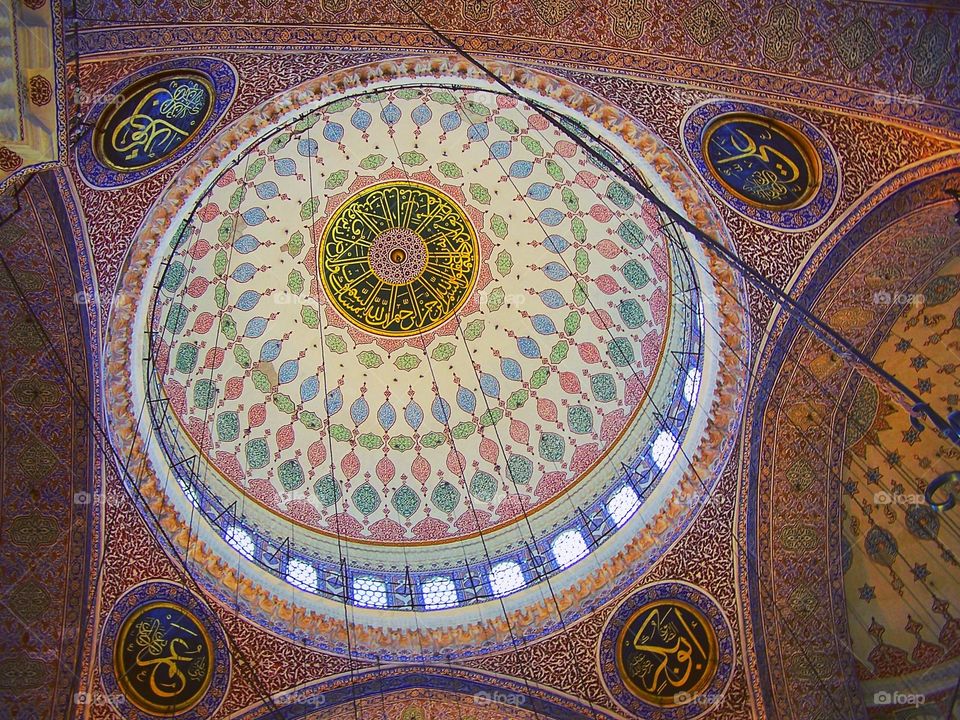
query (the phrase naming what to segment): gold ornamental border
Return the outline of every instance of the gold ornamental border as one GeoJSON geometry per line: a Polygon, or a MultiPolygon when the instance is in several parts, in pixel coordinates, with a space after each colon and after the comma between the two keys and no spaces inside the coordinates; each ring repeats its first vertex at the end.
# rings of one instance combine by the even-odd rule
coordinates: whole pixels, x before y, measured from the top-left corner
{"type": "MultiPolygon", "coordinates": [[[[750,356],[749,326],[737,300],[745,304],[744,289],[728,265],[714,253],[704,249],[717,300],[717,314],[724,339],[717,350],[717,383],[702,441],[670,497],[649,521],[604,565],[557,592],[556,607],[533,603],[497,617],[465,623],[459,614],[441,628],[384,627],[383,623],[369,624],[356,617],[348,629],[341,615],[294,602],[289,592],[282,597],[245,574],[205,545],[166,495],[137,428],[133,392],[133,348],[138,301],[142,301],[153,257],[165,247],[164,237],[184,204],[206,181],[212,169],[227,161],[236,149],[298,108],[342,93],[396,80],[491,82],[461,56],[446,56],[396,58],[348,68],[303,84],[259,105],[206,144],[197,157],[170,180],[166,190],[144,219],[123,271],[117,302],[112,305],[102,371],[110,427],[120,452],[129,453],[131,465],[145,468],[138,476],[141,494],[150,502],[163,529],[202,573],[241,601],[253,621],[284,626],[325,639],[332,646],[345,646],[349,636],[355,652],[376,653],[385,648],[414,653],[448,653],[457,647],[467,651],[489,641],[508,642],[517,626],[529,632],[556,625],[556,614],[581,607],[646,561],[678,518],[692,512],[703,493],[701,478],[716,476],[730,451],[730,440],[737,432],[746,375],[738,370],[742,358],[750,356]],[[739,288],[740,299],[717,288],[739,288]]],[[[628,144],[652,167],[681,203],[691,222],[729,244],[729,236],[706,190],[682,164],[677,154],[625,112],[586,90],[556,76],[502,61],[488,61],[485,66],[504,82],[528,91],[532,96],[557,102],[592,120],[628,144]]],[[[615,602],[643,579],[639,577],[603,602],[615,602]]]]}

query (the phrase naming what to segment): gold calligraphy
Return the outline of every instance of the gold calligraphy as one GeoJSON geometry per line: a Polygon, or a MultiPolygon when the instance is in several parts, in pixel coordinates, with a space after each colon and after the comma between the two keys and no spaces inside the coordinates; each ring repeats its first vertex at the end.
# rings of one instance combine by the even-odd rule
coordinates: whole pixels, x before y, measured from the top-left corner
{"type": "Polygon", "coordinates": [[[736,113],[718,118],[705,132],[703,151],[708,168],[724,188],[742,200],[758,207],[773,209],[787,209],[800,206],[808,200],[819,185],[819,164],[815,153],[808,140],[794,129],[778,121],[746,113],[736,113]]]}
{"type": "Polygon", "coordinates": [[[115,655],[115,668],[120,687],[132,704],[150,713],[180,712],[194,706],[204,695],[211,679],[212,644],[208,635],[194,615],[184,608],[168,602],[150,603],[132,614],[124,623],[118,636],[115,655]]]}
{"type": "Polygon", "coordinates": [[[103,162],[117,170],[135,170],[150,166],[173,153],[199,131],[212,109],[213,91],[208,81],[200,75],[183,76],[161,73],[131,86],[100,119],[96,130],[98,155],[103,162]]]}
{"type": "Polygon", "coordinates": [[[391,181],[364,189],[343,204],[327,224],[319,247],[318,270],[326,295],[341,314],[363,330],[382,336],[409,336],[431,329],[451,317],[464,303],[476,282],[479,260],[476,233],[463,211],[447,195],[432,187],[409,181],[391,181]]]}
{"type": "Polygon", "coordinates": [[[664,707],[676,706],[692,700],[712,679],[717,672],[718,656],[716,635],[712,627],[699,610],[679,600],[664,600],[649,603],[635,612],[619,634],[616,658],[618,669],[631,692],[649,703],[664,707]]]}

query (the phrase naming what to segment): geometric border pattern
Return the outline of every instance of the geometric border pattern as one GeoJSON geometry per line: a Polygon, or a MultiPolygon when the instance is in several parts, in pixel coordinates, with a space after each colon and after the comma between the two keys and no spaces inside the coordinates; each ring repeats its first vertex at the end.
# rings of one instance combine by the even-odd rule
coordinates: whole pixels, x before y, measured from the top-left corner
{"type": "Polygon", "coordinates": [[[813,126],[795,115],[776,109],[751,103],[724,100],[707,102],[692,109],[683,120],[682,135],[684,149],[706,184],[730,208],[754,222],[788,232],[802,231],[815,226],[825,219],[839,199],[840,177],[836,156],[827,138],[813,126]],[[810,143],[820,164],[821,176],[819,185],[808,201],[799,208],[779,210],[760,208],[737,197],[724,187],[709,169],[703,155],[703,143],[705,132],[715,118],[730,113],[750,113],[780,121],[797,132],[810,143]]]}
{"type": "MultiPolygon", "coordinates": [[[[149,581],[132,588],[119,598],[107,617],[101,634],[99,651],[102,683],[108,700],[125,718],[148,718],[161,717],[138,709],[131,704],[120,687],[115,672],[114,658],[115,642],[122,625],[137,609],[149,603],[164,601],[179,605],[193,614],[210,637],[213,657],[211,681],[205,695],[190,711],[175,715],[182,720],[204,719],[212,717],[225,698],[230,679],[231,669],[230,650],[218,619],[205,603],[187,589],[167,581],[149,581]]],[[[166,713],[162,717],[171,717],[166,713]]]]}
{"type": "Polygon", "coordinates": [[[237,88],[237,74],[232,66],[221,60],[203,57],[187,57],[151,65],[125,78],[99,97],[84,121],[90,126],[78,143],[76,154],[77,166],[84,180],[96,188],[112,189],[137,183],[181,159],[195,149],[225,112],[232,102],[237,88]],[[98,123],[110,106],[123,96],[124,91],[148,76],[171,70],[194,70],[209,78],[213,86],[213,107],[206,119],[190,139],[165,158],[153,165],[132,171],[120,171],[105,165],[96,155],[93,147],[94,125],[98,123]]]}
{"type": "Polygon", "coordinates": [[[655,717],[659,720],[691,720],[704,714],[720,702],[731,680],[736,659],[731,626],[716,601],[701,588],[679,581],[671,581],[646,586],[627,598],[612,614],[605,625],[598,648],[601,675],[604,686],[614,700],[629,713],[638,717],[655,717]],[[716,635],[719,660],[715,674],[708,684],[686,704],[671,708],[660,707],[641,700],[628,689],[617,668],[615,653],[619,634],[635,612],[646,604],[662,600],[676,600],[685,602],[701,612],[709,621],[716,635]]]}

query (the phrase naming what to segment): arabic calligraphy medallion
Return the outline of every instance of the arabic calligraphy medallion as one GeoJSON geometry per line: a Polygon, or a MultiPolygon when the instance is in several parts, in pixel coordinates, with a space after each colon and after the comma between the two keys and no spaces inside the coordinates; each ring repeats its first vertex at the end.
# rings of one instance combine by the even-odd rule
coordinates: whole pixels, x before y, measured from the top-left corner
{"type": "Polygon", "coordinates": [[[708,169],[724,188],[740,199],[757,207],[782,210],[799,207],[808,201],[819,186],[820,176],[817,156],[809,141],[798,132],[781,121],[750,113],[734,113],[718,117],[705,131],[703,152],[708,169]]]}
{"type": "Polygon", "coordinates": [[[158,601],[140,607],[125,620],[117,637],[114,656],[115,670],[120,688],[132,704],[148,713],[165,714],[189,710],[199,702],[210,684],[214,659],[213,643],[202,624],[189,610],[176,603],[158,601]]]}
{"type": "Polygon", "coordinates": [[[125,90],[109,110],[101,116],[95,131],[95,149],[98,159],[109,167],[121,171],[141,170],[161,162],[191,140],[205,124],[214,104],[214,91],[209,78],[198,72],[168,71],[150,75],[125,90]]]}
{"type": "Polygon", "coordinates": [[[629,690],[642,699],[652,704],[667,707],[679,705],[699,694],[716,673],[718,658],[716,633],[698,609],[677,600],[661,600],[648,603],[636,611],[620,632],[616,655],[618,668],[629,690]]]}
{"type": "Polygon", "coordinates": [[[381,183],[360,191],[342,205],[326,225],[319,250],[318,269],[325,292],[336,309],[354,325],[375,335],[398,337],[414,335],[436,327],[454,315],[466,300],[474,286],[479,268],[479,253],[476,232],[462,209],[447,195],[434,187],[410,181],[401,180],[381,183]]]}

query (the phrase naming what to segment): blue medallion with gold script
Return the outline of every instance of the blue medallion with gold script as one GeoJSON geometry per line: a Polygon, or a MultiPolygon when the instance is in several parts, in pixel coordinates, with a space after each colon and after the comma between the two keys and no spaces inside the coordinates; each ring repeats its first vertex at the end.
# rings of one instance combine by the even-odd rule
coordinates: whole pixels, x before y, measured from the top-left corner
{"type": "Polygon", "coordinates": [[[841,181],[837,157],[826,135],[807,120],[777,108],[730,100],[710,100],[692,109],[683,121],[682,134],[684,147],[691,161],[706,183],[730,208],[757,223],[784,231],[797,232],[811,228],[825,221],[838,201],[841,181]]]}
{"type": "Polygon", "coordinates": [[[230,678],[230,654],[225,636],[215,615],[200,599],[184,587],[165,581],[153,581],[136,586],[121,597],[106,618],[99,649],[102,681],[110,703],[125,717],[161,717],[204,718],[213,716],[225,697],[230,678]]]}
{"type": "Polygon", "coordinates": [[[86,124],[93,127],[76,142],[76,163],[85,181],[97,188],[117,188],[135,183],[178,161],[197,148],[228,108],[236,92],[237,76],[232,66],[218,59],[201,57],[187,57],[152,65],[129,76],[98,95],[98,100],[86,116],[86,124]]]}
{"type": "Polygon", "coordinates": [[[194,72],[184,73],[175,71],[151,76],[129,89],[114,111],[103,116],[96,130],[96,149],[101,161],[117,170],[139,170],[161,161],[191,139],[205,123],[213,104],[213,90],[209,81],[204,75],[194,72]]]}
{"type": "Polygon", "coordinates": [[[787,209],[801,206],[816,189],[819,182],[818,163],[809,142],[792,128],[773,119],[747,113],[736,113],[717,118],[707,129],[704,141],[704,153],[708,168],[727,190],[747,202],[764,208],[787,209]]]}
{"type": "Polygon", "coordinates": [[[175,603],[157,602],[146,605],[128,617],[119,634],[114,659],[116,673],[122,690],[132,704],[148,712],[163,714],[186,710],[196,705],[210,684],[213,649],[209,635],[194,615],[187,609],[175,603]]]}

